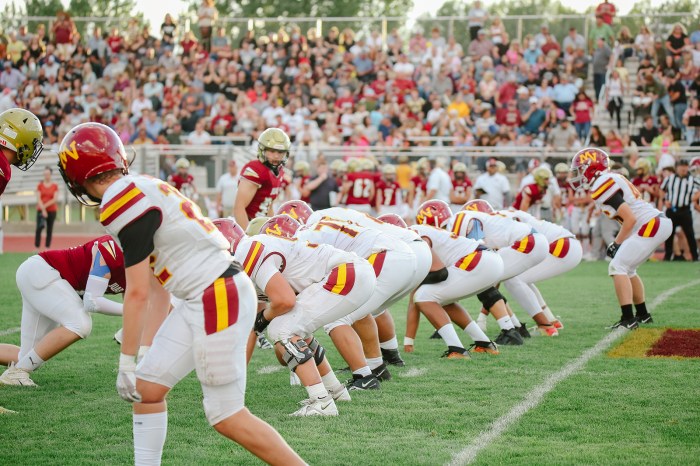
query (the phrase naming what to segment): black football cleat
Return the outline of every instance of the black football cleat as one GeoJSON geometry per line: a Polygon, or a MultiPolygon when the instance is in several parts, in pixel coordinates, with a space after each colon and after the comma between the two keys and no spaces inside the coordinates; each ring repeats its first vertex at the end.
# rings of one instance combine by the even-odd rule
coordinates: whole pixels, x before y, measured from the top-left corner
{"type": "Polygon", "coordinates": [[[379,380],[383,382],[391,380],[392,376],[387,367],[385,363],[383,363],[383,364],[372,370],[373,375],[379,380]]]}
{"type": "Polygon", "coordinates": [[[636,318],[636,319],[639,324],[649,324],[653,323],[653,319],[651,315],[652,314],[648,314],[640,316],[639,314],[636,318]]]}
{"type": "Polygon", "coordinates": [[[405,367],[405,362],[401,357],[398,349],[381,349],[382,357],[385,364],[392,365],[400,367],[405,367]]]}
{"type": "Polygon", "coordinates": [[[437,330],[435,330],[435,331],[430,337],[430,339],[440,339],[442,338],[437,330]]]}
{"type": "Polygon", "coordinates": [[[507,345],[516,346],[524,344],[523,338],[517,330],[515,328],[511,329],[503,329],[496,339],[493,341],[498,345],[507,345]]]}
{"type": "Polygon", "coordinates": [[[639,323],[637,319],[635,318],[631,318],[633,319],[622,320],[622,319],[614,324],[608,328],[613,330],[619,328],[624,328],[628,330],[633,330],[639,327],[639,323]]]}
{"type": "Polygon", "coordinates": [[[525,325],[521,325],[521,326],[515,328],[523,339],[527,338],[531,338],[531,335],[525,325]]]}
{"type": "Polygon", "coordinates": [[[347,389],[350,391],[355,391],[376,390],[380,389],[380,383],[377,377],[373,374],[364,377],[360,375],[353,374],[353,379],[349,380],[346,384],[347,389]]]}

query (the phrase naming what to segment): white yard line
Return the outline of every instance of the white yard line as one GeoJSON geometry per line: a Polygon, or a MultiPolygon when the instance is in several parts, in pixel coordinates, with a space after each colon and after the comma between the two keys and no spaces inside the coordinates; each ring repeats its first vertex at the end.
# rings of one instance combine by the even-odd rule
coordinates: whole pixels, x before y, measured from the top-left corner
{"type": "Polygon", "coordinates": [[[258,374],[263,375],[271,374],[279,372],[285,369],[286,369],[286,367],[279,365],[274,366],[272,365],[267,365],[269,366],[264,366],[258,369],[257,372],[258,374]]]}
{"type": "Polygon", "coordinates": [[[16,327],[14,328],[10,328],[5,330],[1,330],[0,333],[0,337],[10,335],[18,332],[22,329],[20,327],[16,327]]]}
{"type": "Polygon", "coordinates": [[[423,368],[415,368],[415,367],[409,369],[402,373],[398,373],[399,377],[411,378],[418,377],[422,376],[427,373],[427,369],[423,368]]]}
{"type": "MultiPolygon", "coordinates": [[[[552,374],[542,383],[534,388],[526,395],[524,400],[494,422],[487,430],[482,432],[466,447],[454,455],[448,465],[453,466],[471,464],[479,453],[500,437],[504,432],[530,410],[538,406],[546,395],[554,389],[558,383],[566,379],[580,370],[593,358],[601,354],[619,338],[628,332],[623,329],[617,329],[602,339],[595,345],[584,352],[557,372],[552,374]]],[[[658,295],[648,306],[651,311],[673,295],[687,288],[700,284],[700,279],[672,288],[658,295]]]]}

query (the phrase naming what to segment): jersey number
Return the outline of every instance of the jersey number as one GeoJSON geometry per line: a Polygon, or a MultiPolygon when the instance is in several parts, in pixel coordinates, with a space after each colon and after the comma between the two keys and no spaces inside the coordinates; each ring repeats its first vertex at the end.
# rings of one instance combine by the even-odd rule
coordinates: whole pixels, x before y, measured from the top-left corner
{"type": "Polygon", "coordinates": [[[372,180],[368,179],[358,179],[354,181],[353,188],[353,197],[358,198],[369,198],[371,192],[372,180]]]}
{"type": "Polygon", "coordinates": [[[210,220],[202,216],[200,208],[188,198],[183,195],[176,189],[172,186],[166,183],[159,183],[159,188],[163,194],[167,196],[173,194],[180,198],[180,209],[187,218],[196,222],[208,232],[213,232],[216,228],[210,220]]]}

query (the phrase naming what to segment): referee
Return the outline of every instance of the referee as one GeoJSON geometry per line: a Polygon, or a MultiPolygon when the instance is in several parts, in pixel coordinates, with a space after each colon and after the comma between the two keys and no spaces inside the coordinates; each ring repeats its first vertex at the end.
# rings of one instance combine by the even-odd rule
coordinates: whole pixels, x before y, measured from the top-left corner
{"type": "MultiPolygon", "coordinates": [[[[694,262],[698,260],[698,251],[694,233],[691,209],[693,197],[700,195],[700,179],[689,175],[689,169],[687,160],[681,160],[676,163],[676,173],[669,176],[662,181],[661,188],[667,216],[672,220],[674,230],[680,226],[685,234],[694,262]]],[[[664,260],[668,261],[672,259],[674,235],[673,233],[665,242],[665,253],[664,260]]]]}

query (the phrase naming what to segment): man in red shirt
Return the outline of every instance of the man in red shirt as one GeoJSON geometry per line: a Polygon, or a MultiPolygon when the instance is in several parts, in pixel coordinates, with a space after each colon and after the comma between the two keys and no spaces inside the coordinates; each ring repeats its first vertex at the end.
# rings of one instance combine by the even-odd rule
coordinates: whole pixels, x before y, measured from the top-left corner
{"type": "Polygon", "coordinates": [[[37,226],[35,234],[35,248],[40,248],[41,233],[45,225],[46,228],[46,236],[45,245],[47,249],[50,248],[52,237],[53,227],[58,209],[58,185],[51,180],[52,170],[49,166],[44,169],[44,179],[37,185],[37,226]]]}
{"type": "Polygon", "coordinates": [[[89,337],[92,327],[91,313],[96,312],[108,315],[122,316],[122,304],[104,298],[104,294],[122,294],[125,290],[126,284],[123,255],[117,243],[110,236],[105,235],[80,246],[63,250],[46,251],[31,257],[21,264],[16,275],[18,287],[23,299],[22,310],[21,347],[0,344],[0,363],[10,365],[0,377],[0,385],[35,386],[29,375],[46,361],[77,341],[89,337]]]}
{"type": "Polygon", "coordinates": [[[341,199],[344,199],[347,207],[366,213],[371,213],[372,203],[375,193],[375,176],[372,172],[362,169],[363,161],[356,158],[348,161],[348,172],[344,178],[340,193],[341,199]]]}
{"type": "Polygon", "coordinates": [[[513,207],[518,210],[526,211],[533,205],[540,201],[546,193],[549,180],[553,175],[550,169],[546,167],[541,166],[532,171],[535,182],[524,187],[517,195],[513,207]]]}
{"type": "Polygon", "coordinates": [[[0,114],[0,195],[3,193],[11,178],[11,165],[15,166],[24,172],[33,165],[43,149],[43,129],[37,117],[29,111],[19,108],[13,108],[0,114]]]}
{"type": "Polygon", "coordinates": [[[616,14],[616,8],[613,4],[608,2],[608,0],[604,0],[604,2],[600,4],[596,7],[595,14],[596,17],[600,16],[605,24],[611,25],[614,18],[616,14]]]}
{"type": "Polygon", "coordinates": [[[237,223],[245,230],[250,220],[256,217],[273,216],[272,203],[278,196],[284,175],[283,167],[289,156],[291,142],[288,135],[283,131],[277,128],[268,128],[258,138],[257,160],[250,161],[241,170],[239,185],[234,205],[234,216],[237,223]]]}
{"type": "Polygon", "coordinates": [[[496,113],[496,122],[498,125],[512,127],[510,128],[520,127],[522,124],[522,119],[515,100],[510,100],[506,105],[506,107],[498,109],[496,113]]]}

